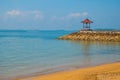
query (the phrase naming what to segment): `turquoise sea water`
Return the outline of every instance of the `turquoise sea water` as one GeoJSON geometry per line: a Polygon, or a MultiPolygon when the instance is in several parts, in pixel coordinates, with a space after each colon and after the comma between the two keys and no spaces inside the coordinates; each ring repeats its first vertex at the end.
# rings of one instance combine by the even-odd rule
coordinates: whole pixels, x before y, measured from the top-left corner
{"type": "Polygon", "coordinates": [[[49,73],[63,70],[67,70],[85,67],[93,66],[105,63],[109,63],[113,62],[120,61],[120,42],[99,42],[81,41],[77,41],[57,40],[56,38],[62,35],[64,35],[72,32],[74,31],[57,31],[59,30],[53,31],[47,31],[27,30],[1,30],[0,33],[0,80],[9,80],[17,77],[26,76],[36,75],[45,74],[49,73]]]}

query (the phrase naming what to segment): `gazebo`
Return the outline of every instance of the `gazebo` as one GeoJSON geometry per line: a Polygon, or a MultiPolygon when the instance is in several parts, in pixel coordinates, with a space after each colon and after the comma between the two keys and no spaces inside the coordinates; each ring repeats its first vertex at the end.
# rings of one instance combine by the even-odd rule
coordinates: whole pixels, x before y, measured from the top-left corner
{"type": "Polygon", "coordinates": [[[81,22],[82,24],[83,22],[83,29],[81,30],[86,31],[91,31],[93,29],[90,29],[90,24],[94,22],[88,19],[86,19],[81,22]]]}

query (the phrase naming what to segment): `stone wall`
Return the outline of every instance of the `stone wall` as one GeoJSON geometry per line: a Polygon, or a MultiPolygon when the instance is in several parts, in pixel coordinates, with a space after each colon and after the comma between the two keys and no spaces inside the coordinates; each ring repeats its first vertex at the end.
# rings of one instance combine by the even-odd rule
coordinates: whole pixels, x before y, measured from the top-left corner
{"type": "Polygon", "coordinates": [[[63,36],[62,36],[57,39],[68,40],[80,40],[93,41],[119,41],[120,43],[120,31],[79,31],[74,33],[73,33],[63,36]]]}

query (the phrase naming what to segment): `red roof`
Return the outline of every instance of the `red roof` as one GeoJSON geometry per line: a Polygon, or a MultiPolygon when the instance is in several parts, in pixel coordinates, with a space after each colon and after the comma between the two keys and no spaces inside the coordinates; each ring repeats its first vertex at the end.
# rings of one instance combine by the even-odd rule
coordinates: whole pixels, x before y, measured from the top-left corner
{"type": "Polygon", "coordinates": [[[94,22],[89,20],[90,19],[86,19],[81,22],[82,23],[87,23],[85,24],[92,23],[94,22]]]}

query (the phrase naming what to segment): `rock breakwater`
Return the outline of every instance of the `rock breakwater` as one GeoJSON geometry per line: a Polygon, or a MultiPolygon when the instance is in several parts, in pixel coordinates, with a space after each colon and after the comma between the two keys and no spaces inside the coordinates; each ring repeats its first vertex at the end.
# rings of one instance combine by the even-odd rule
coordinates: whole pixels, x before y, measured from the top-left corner
{"type": "Polygon", "coordinates": [[[120,31],[79,31],[77,32],[76,32],[66,35],[60,37],[57,39],[68,40],[79,40],[92,41],[116,41],[120,42],[120,31]]]}

